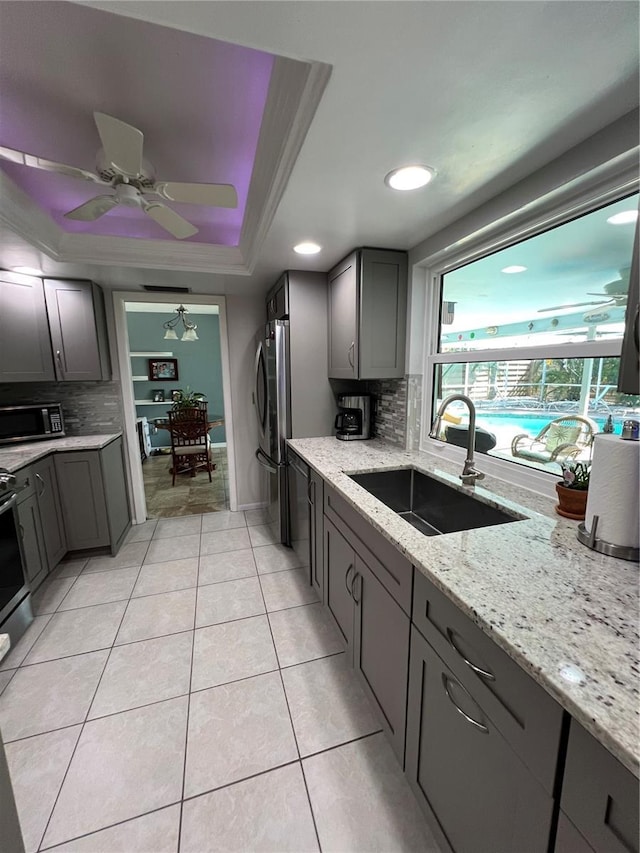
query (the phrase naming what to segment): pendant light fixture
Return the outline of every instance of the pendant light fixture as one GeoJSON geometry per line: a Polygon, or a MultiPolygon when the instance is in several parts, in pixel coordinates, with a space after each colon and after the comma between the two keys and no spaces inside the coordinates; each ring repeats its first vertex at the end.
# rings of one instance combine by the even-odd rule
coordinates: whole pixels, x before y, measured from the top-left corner
{"type": "Polygon", "coordinates": [[[196,333],[197,325],[189,321],[186,317],[188,310],[181,304],[176,310],[176,316],[163,324],[165,329],[164,340],[178,340],[178,335],[175,328],[182,324],[183,332],[180,341],[195,341],[199,339],[196,333]]]}

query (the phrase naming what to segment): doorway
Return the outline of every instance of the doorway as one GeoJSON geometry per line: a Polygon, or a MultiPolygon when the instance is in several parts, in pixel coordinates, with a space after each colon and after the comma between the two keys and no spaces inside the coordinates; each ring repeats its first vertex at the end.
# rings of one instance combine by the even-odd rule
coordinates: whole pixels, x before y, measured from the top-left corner
{"type": "Polygon", "coordinates": [[[176,311],[181,301],[164,294],[116,293],[114,299],[116,333],[135,522],[141,522],[149,518],[175,517],[235,509],[237,505],[235,486],[230,398],[227,329],[224,297],[185,296],[184,315],[176,311]],[[169,414],[186,394],[199,394],[207,408],[208,436],[208,455],[193,473],[187,468],[177,468],[173,477],[169,414]],[[188,323],[186,335],[182,315],[188,323]],[[187,331],[195,324],[196,332],[187,331]]]}

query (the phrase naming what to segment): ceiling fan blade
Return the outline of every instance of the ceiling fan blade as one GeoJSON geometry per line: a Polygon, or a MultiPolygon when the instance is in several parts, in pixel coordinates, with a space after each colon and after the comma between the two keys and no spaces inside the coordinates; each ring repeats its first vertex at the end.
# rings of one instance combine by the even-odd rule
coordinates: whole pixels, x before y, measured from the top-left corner
{"type": "Polygon", "coordinates": [[[112,195],[97,196],[76,208],[64,214],[65,218],[82,221],[92,221],[97,219],[105,214],[119,204],[117,197],[112,195]]]}
{"type": "Polygon", "coordinates": [[[238,204],[237,194],[234,186],[229,184],[184,183],[180,182],[158,182],[153,190],[163,197],[171,201],[217,207],[235,208],[238,204]]]}
{"type": "Polygon", "coordinates": [[[105,185],[109,185],[109,182],[104,181],[96,174],[83,169],[49,160],[8,148],[0,146],[0,158],[16,163],[38,169],[57,173],[72,177],[75,177],[105,185]]]}
{"type": "Polygon", "coordinates": [[[178,239],[183,239],[198,233],[198,229],[177,213],[170,208],[160,203],[152,203],[143,205],[143,210],[163,228],[178,239]]]}
{"type": "Polygon", "coordinates": [[[143,133],[136,128],[108,115],[98,112],[94,112],[94,118],[100,137],[107,161],[117,170],[130,177],[136,177],[141,173],[142,165],[143,133]]]}
{"type": "Polygon", "coordinates": [[[555,306],[547,308],[542,309],[538,309],[537,313],[541,313],[562,310],[562,309],[579,307],[593,305],[599,305],[608,304],[608,301],[604,302],[601,300],[599,301],[595,301],[576,303],[555,306]]]}

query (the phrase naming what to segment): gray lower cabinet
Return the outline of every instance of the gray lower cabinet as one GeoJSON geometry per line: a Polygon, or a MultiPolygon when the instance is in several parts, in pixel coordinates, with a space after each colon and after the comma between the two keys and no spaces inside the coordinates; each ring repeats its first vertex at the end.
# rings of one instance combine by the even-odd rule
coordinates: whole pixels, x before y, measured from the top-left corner
{"type": "Polygon", "coordinates": [[[562,788],[561,805],[564,821],[559,829],[556,846],[556,853],[579,853],[590,850],[600,853],[639,853],[640,821],[639,806],[640,798],[639,781],[579,724],[572,719],[562,788]]]}
{"type": "Polygon", "coordinates": [[[27,578],[32,589],[35,589],[47,574],[47,557],[38,508],[36,495],[32,492],[18,501],[18,516],[22,541],[22,548],[27,578]]]}
{"type": "Polygon", "coordinates": [[[55,377],[45,302],[43,282],[38,278],[10,273],[0,272],[0,382],[53,381],[55,377]]]}
{"type": "Polygon", "coordinates": [[[406,751],[406,772],[413,789],[439,835],[440,845],[457,853],[545,853],[548,849],[554,801],[502,736],[482,706],[460,682],[416,629],[412,627],[406,751]]]}
{"type": "Polygon", "coordinates": [[[116,553],[131,525],[129,502],[125,478],[122,439],[118,438],[99,451],[77,451],[57,453],[54,458],[68,549],[74,551],[109,546],[112,553],[116,553]]]}
{"type": "Polygon", "coordinates": [[[325,601],[324,566],[323,551],[324,538],[323,533],[323,491],[324,483],[322,478],[310,468],[309,481],[310,531],[311,583],[319,596],[321,601],[325,601]]]}
{"type": "Polygon", "coordinates": [[[329,297],[329,377],[343,379],[378,379],[403,377],[405,370],[405,342],[407,306],[407,253],[400,251],[364,248],[354,251],[328,273],[329,297]]]}
{"type": "Polygon", "coordinates": [[[54,357],[55,377],[58,381],[104,380],[110,378],[109,361],[103,298],[100,288],[91,281],[46,279],[44,283],[48,317],[54,357]]]}
{"type": "Polygon", "coordinates": [[[66,536],[63,522],[53,455],[49,455],[32,466],[33,474],[35,481],[36,497],[46,556],[47,571],[52,571],[67,552],[66,536]]]}
{"type": "Polygon", "coordinates": [[[355,570],[355,554],[353,549],[342,535],[330,521],[325,516],[324,523],[324,568],[326,588],[326,604],[334,619],[346,645],[348,650],[352,650],[354,626],[354,604],[350,586],[355,570]]]}

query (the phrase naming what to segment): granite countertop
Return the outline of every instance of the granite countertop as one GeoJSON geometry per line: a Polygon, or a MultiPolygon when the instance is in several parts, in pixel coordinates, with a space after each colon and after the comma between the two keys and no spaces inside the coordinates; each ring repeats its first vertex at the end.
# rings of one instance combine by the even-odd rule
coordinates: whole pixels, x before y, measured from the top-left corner
{"type": "Polygon", "coordinates": [[[8,653],[10,649],[10,638],[9,634],[5,633],[0,633],[0,662],[8,653]]]}
{"type": "Polygon", "coordinates": [[[292,448],[482,629],[635,775],[640,776],[639,603],[639,564],[601,555],[580,544],[575,537],[578,523],[566,520],[554,513],[554,500],[490,476],[474,489],[477,497],[514,510],[528,518],[512,523],[427,538],[346,475],[411,466],[469,492],[458,480],[459,467],[430,454],[405,451],[380,440],[343,442],[329,437],[289,440],[292,448]]]}
{"type": "Polygon", "coordinates": [[[0,468],[4,468],[13,473],[24,467],[37,461],[54,452],[93,450],[99,450],[103,448],[122,434],[120,431],[112,434],[107,434],[83,436],[75,436],[7,445],[0,446],[0,468]]]}

